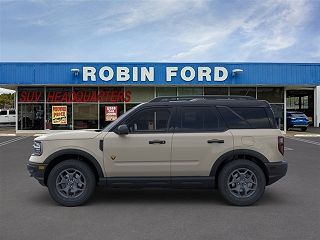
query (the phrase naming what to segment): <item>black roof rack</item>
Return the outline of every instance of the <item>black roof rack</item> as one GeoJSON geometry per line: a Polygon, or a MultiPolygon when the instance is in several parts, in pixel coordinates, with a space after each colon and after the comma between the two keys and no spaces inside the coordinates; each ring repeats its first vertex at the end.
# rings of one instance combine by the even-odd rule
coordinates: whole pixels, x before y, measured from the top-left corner
{"type": "Polygon", "coordinates": [[[231,96],[225,95],[188,95],[184,96],[167,96],[157,97],[149,101],[150,102],[162,102],[181,101],[188,101],[207,100],[256,100],[256,99],[250,96],[241,96],[235,95],[231,96]]]}

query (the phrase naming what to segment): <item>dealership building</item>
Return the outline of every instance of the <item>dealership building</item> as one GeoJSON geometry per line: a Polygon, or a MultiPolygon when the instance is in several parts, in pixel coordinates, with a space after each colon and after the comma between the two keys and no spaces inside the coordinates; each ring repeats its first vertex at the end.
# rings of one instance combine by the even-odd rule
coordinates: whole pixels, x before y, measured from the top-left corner
{"type": "Polygon", "coordinates": [[[106,126],[122,114],[138,104],[148,101],[158,96],[209,95],[244,95],[268,101],[271,105],[280,129],[286,130],[286,111],[293,110],[304,112],[309,118],[311,124],[319,128],[320,123],[320,63],[149,63],[126,63],[112,63],[76,62],[74,63],[0,63],[0,87],[16,90],[16,107],[17,111],[16,126],[16,132],[48,132],[54,130],[98,129],[106,126]]]}

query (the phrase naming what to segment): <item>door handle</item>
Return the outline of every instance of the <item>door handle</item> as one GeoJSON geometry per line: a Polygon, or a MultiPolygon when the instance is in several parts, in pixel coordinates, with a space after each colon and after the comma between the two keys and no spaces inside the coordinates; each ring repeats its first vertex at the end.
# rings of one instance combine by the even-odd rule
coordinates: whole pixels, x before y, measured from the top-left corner
{"type": "Polygon", "coordinates": [[[152,140],[148,142],[150,143],[148,144],[164,144],[167,142],[164,140],[152,140]]]}
{"type": "Polygon", "coordinates": [[[213,143],[224,143],[224,140],[218,139],[211,139],[206,142],[210,144],[213,143]]]}

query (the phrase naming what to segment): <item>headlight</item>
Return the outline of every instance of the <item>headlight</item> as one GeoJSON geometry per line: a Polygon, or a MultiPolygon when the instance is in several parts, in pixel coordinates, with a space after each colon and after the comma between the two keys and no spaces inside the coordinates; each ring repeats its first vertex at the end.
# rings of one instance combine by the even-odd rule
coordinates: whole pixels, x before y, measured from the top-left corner
{"type": "Polygon", "coordinates": [[[33,147],[33,151],[32,155],[39,156],[42,154],[42,143],[38,141],[34,141],[33,147]]]}

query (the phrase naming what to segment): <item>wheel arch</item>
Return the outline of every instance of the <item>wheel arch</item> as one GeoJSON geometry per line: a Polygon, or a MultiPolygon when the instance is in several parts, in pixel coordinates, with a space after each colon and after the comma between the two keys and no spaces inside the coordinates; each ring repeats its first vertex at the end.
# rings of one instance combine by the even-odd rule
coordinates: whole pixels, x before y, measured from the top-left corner
{"type": "Polygon", "coordinates": [[[65,160],[71,159],[75,159],[87,163],[91,168],[93,171],[96,178],[97,183],[98,183],[100,179],[104,178],[103,172],[101,167],[97,160],[90,154],[82,150],[76,149],[65,149],[56,152],[50,155],[44,162],[44,164],[47,164],[44,175],[44,184],[47,185],[47,180],[50,172],[53,168],[55,166],[59,163],[65,160]]]}
{"type": "Polygon", "coordinates": [[[232,161],[239,159],[244,159],[249,160],[255,163],[261,168],[264,173],[266,179],[267,185],[269,182],[269,173],[267,168],[265,164],[263,163],[269,163],[268,159],[263,155],[260,153],[253,150],[243,149],[239,149],[235,150],[232,150],[228,152],[225,153],[218,158],[213,165],[209,176],[213,176],[215,180],[215,184],[217,185],[218,181],[218,177],[221,170],[226,164],[232,161]]]}

